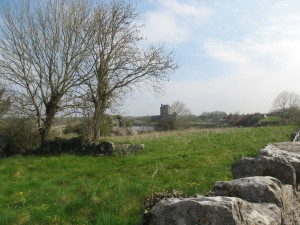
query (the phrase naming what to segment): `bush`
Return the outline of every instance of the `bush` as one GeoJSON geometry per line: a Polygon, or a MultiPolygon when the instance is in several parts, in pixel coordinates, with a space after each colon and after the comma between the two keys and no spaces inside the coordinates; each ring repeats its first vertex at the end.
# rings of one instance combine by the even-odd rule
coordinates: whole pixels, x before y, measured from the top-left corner
{"type": "Polygon", "coordinates": [[[43,148],[43,153],[48,154],[57,154],[71,152],[71,153],[84,154],[89,153],[90,149],[90,143],[86,140],[80,137],[76,137],[67,139],[67,138],[56,137],[55,139],[49,140],[45,146],[43,148]]]}
{"type": "Polygon", "coordinates": [[[129,136],[136,135],[137,133],[137,131],[136,130],[132,128],[118,127],[114,127],[111,131],[109,135],[110,136],[129,136]]]}
{"type": "Polygon", "coordinates": [[[84,125],[87,119],[83,119],[85,120],[81,122],[68,122],[66,126],[63,130],[63,134],[67,135],[70,134],[74,134],[74,133],[79,135],[81,136],[85,136],[82,134],[86,133],[86,129],[84,125]]]}
{"type": "MultiPolygon", "coordinates": [[[[71,123],[69,122],[65,128],[63,132],[63,134],[67,135],[70,134],[74,133],[81,137],[81,138],[88,139],[92,139],[93,135],[93,119],[89,117],[84,117],[86,118],[81,118],[80,121],[75,122],[71,123]]],[[[106,115],[105,116],[102,121],[101,132],[101,136],[107,136],[111,133],[112,129],[112,121],[110,117],[111,116],[106,115]]]]}
{"type": "Polygon", "coordinates": [[[40,135],[38,131],[35,126],[34,120],[29,118],[12,118],[3,120],[2,126],[0,128],[0,153],[1,155],[20,154],[24,154],[32,152],[37,150],[40,148],[41,142],[40,135]]]}
{"type": "Polygon", "coordinates": [[[228,115],[229,125],[234,126],[248,127],[255,126],[259,125],[259,120],[264,116],[260,114],[250,114],[246,115],[228,115]]]}
{"type": "Polygon", "coordinates": [[[159,121],[159,122],[156,127],[156,130],[175,130],[177,128],[177,124],[176,122],[178,121],[174,120],[163,120],[159,121]]]}

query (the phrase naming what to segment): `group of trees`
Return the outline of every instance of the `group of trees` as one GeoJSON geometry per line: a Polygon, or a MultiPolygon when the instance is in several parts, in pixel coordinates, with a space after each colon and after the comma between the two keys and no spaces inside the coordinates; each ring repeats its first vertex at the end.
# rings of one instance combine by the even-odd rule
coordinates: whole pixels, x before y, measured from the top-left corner
{"type": "Polygon", "coordinates": [[[279,115],[281,117],[286,120],[291,121],[298,119],[299,121],[300,113],[300,96],[296,92],[292,92],[284,91],[280,93],[279,93],[277,97],[274,100],[272,106],[272,113],[279,115]]]}
{"type": "MultiPolygon", "coordinates": [[[[0,82],[9,89],[11,107],[18,116],[34,118],[43,144],[49,137],[55,116],[70,113],[80,113],[90,118],[91,122],[90,136],[94,141],[101,136],[101,129],[106,111],[122,100],[128,94],[136,89],[150,89],[156,92],[163,91],[164,82],[168,80],[170,75],[177,67],[172,50],[168,52],[164,46],[146,46],[140,42],[144,39],[140,35],[139,15],[132,3],[121,0],[114,0],[98,3],[87,0],[63,0],[33,1],[20,1],[15,5],[7,5],[2,12],[2,20],[0,38],[0,82]]],[[[0,106],[0,114],[9,104],[3,102],[0,106]]]]}

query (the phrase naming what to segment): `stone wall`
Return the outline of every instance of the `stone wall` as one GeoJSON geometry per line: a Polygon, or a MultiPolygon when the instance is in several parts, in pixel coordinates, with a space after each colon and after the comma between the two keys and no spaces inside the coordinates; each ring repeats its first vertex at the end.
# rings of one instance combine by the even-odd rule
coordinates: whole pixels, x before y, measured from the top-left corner
{"type": "Polygon", "coordinates": [[[191,198],[169,198],[161,200],[155,205],[151,211],[151,220],[150,224],[157,225],[300,225],[300,197],[299,193],[300,175],[300,142],[285,142],[281,143],[270,144],[260,151],[259,155],[255,158],[244,157],[237,161],[232,167],[232,171],[234,180],[230,181],[222,181],[216,182],[211,193],[206,196],[198,196],[191,198]]]}

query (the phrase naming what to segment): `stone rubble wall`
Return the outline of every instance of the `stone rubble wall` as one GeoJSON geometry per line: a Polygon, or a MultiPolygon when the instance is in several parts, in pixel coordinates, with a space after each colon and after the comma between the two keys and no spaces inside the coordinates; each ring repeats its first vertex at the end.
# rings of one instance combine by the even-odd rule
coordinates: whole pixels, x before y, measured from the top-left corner
{"type": "Polygon", "coordinates": [[[211,193],[207,196],[198,196],[191,198],[170,198],[162,200],[154,206],[151,212],[151,224],[156,225],[300,225],[300,197],[299,193],[300,175],[300,142],[283,142],[268,145],[260,151],[259,155],[255,158],[243,157],[232,166],[232,171],[234,180],[216,182],[211,193]]]}

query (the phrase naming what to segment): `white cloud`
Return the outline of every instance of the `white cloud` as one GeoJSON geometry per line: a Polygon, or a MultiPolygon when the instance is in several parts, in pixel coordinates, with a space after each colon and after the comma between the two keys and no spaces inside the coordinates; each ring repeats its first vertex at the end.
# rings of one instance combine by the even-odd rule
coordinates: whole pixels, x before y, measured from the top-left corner
{"type": "MultiPolygon", "coordinates": [[[[213,102],[214,107],[220,106],[227,111],[234,111],[235,107],[237,111],[248,112],[267,112],[270,108],[273,100],[279,92],[286,90],[293,91],[299,89],[300,77],[300,35],[299,31],[300,21],[300,17],[288,15],[287,17],[282,17],[280,22],[268,21],[260,26],[255,32],[250,33],[241,40],[233,42],[220,39],[214,39],[208,38],[203,45],[206,52],[207,56],[226,64],[230,65],[232,70],[228,71],[226,75],[217,79],[207,81],[199,85],[199,90],[204,93],[210,93],[209,101],[213,102]]],[[[198,97],[202,97],[201,101],[205,103],[205,98],[199,93],[198,97]]]]}
{"type": "Polygon", "coordinates": [[[203,46],[207,53],[207,55],[223,62],[233,64],[237,66],[239,66],[247,64],[249,60],[243,49],[239,49],[238,43],[227,42],[220,40],[213,39],[209,39],[205,41],[203,46]]]}
{"type": "Polygon", "coordinates": [[[176,15],[183,17],[190,18],[198,20],[201,20],[211,15],[212,11],[210,8],[202,6],[199,5],[199,2],[195,1],[191,1],[185,2],[177,0],[161,0],[160,2],[164,9],[176,15]]]}
{"type": "Polygon", "coordinates": [[[157,42],[165,42],[176,43],[184,41],[188,36],[189,35],[189,31],[188,29],[184,27],[180,27],[177,23],[176,18],[171,14],[163,12],[153,12],[149,13],[146,15],[146,19],[144,33],[145,37],[147,37],[147,40],[157,42]]]}
{"type": "MultiPolygon", "coordinates": [[[[256,29],[252,30],[239,40],[237,41],[213,38],[208,38],[203,42],[203,47],[206,52],[207,56],[223,63],[227,63],[234,67],[235,67],[235,72],[241,76],[249,70],[249,68],[255,68],[258,70],[266,70],[266,75],[269,73],[280,72],[286,76],[300,72],[300,16],[296,13],[289,12],[280,14],[279,10],[282,5],[281,2],[271,8],[268,16],[257,25],[256,29]]],[[[288,5],[282,4],[286,7],[288,5]]]]}
{"type": "Polygon", "coordinates": [[[153,11],[149,11],[142,16],[143,22],[145,24],[144,35],[149,41],[154,42],[163,42],[170,43],[174,44],[182,42],[187,41],[193,36],[193,33],[198,25],[202,23],[207,17],[211,16],[212,12],[210,8],[201,6],[197,1],[187,1],[183,2],[182,0],[160,0],[156,2],[158,7],[153,11]]]}
{"type": "Polygon", "coordinates": [[[204,44],[204,48],[208,57],[211,57],[224,63],[228,63],[236,67],[236,69],[242,70],[246,70],[249,68],[262,68],[272,70],[291,70],[300,71],[300,39],[284,38],[279,40],[257,41],[247,39],[240,42],[229,42],[221,40],[214,40],[208,39],[204,44]]]}

